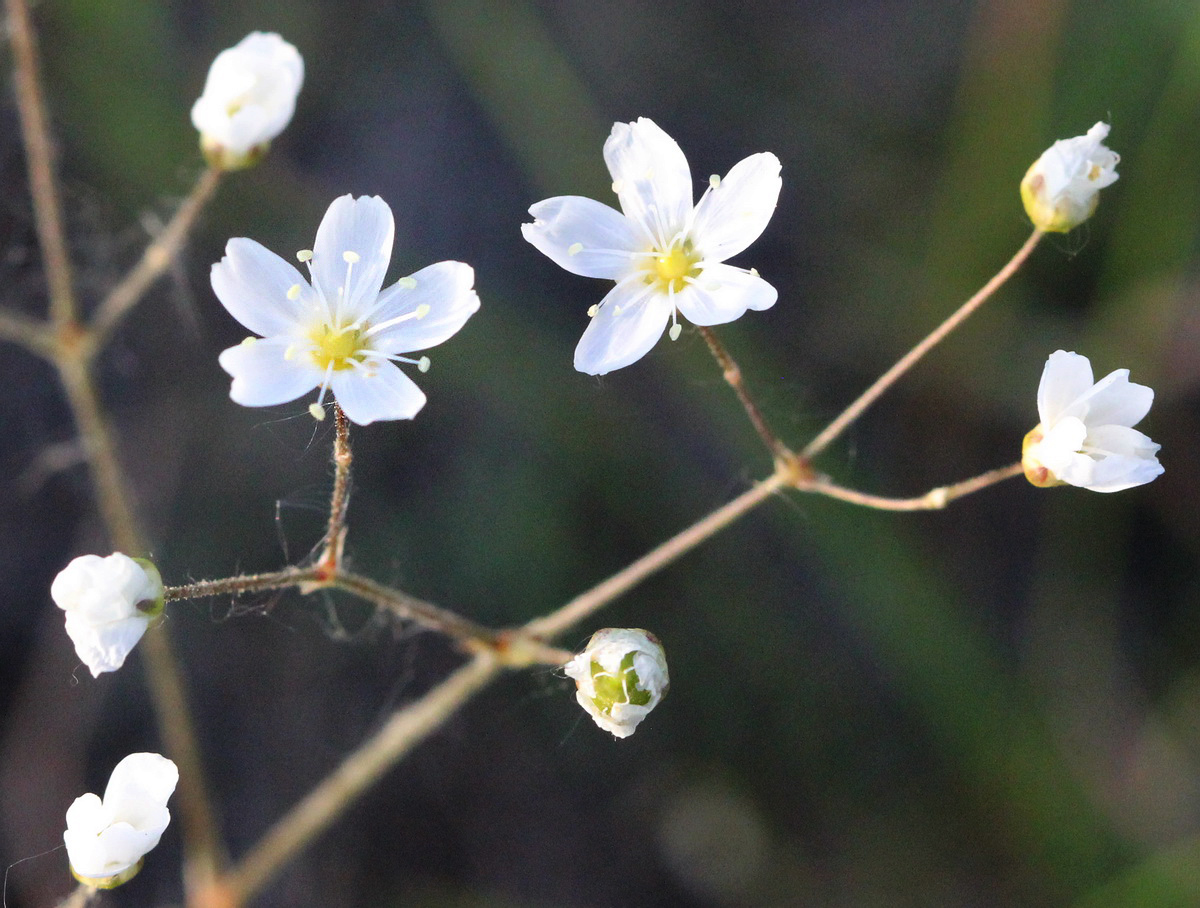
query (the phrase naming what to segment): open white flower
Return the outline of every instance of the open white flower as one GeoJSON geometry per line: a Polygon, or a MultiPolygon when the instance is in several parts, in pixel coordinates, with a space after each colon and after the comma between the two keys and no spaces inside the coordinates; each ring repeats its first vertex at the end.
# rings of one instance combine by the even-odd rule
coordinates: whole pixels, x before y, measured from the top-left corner
{"type": "Polygon", "coordinates": [[[212,165],[225,170],[237,169],[255,163],[265,152],[270,141],[280,134],[291,120],[304,75],[303,60],[295,47],[274,33],[253,32],[236,45],[219,53],[209,71],[203,93],[193,106],[191,116],[194,126],[200,131],[202,149],[212,165]]]}
{"type": "Polygon", "coordinates": [[[130,652],[141,638],[152,619],[162,612],[164,601],[164,588],[158,571],[152,563],[144,559],[133,559],[119,552],[106,557],[86,555],[75,558],[56,577],[51,586],[51,595],[56,604],[66,612],[66,631],[73,642],[78,656],[96,678],[102,673],[119,669],[130,652]]]}
{"type": "Polygon", "coordinates": [[[1022,458],[1026,476],[1033,485],[1045,487],[1064,483],[1100,492],[1113,492],[1148,483],[1164,471],[1155,454],[1161,447],[1133,428],[1148,412],[1155,396],[1149,387],[1129,382],[1127,369],[1118,369],[1096,383],[1087,357],[1059,349],[1048,358],[1038,390],[1038,409],[1041,422],[1025,438],[1022,458]]]}
{"type": "Polygon", "coordinates": [[[647,353],[671,322],[671,339],[679,337],[678,312],[702,327],[734,321],[748,309],[764,310],[776,303],[777,291],[754,271],[721,264],[749,246],[764,230],[774,210],[781,186],[779,160],[771,153],[755,154],[736,164],[724,179],[713,176],[701,201],[693,207],[693,183],[688,163],[677,143],[652,121],[643,117],[632,123],[616,123],[604,147],[604,155],[623,214],[597,201],[575,196],[556,197],[537,203],[528,210],[536,221],[521,226],[526,240],[572,274],[616,280],[616,286],[588,313],[593,317],[576,349],[574,363],[579,372],[599,375],[629,365],[647,353]]]}
{"type": "Polygon", "coordinates": [[[669,682],[665,653],[657,638],[645,630],[607,628],[594,633],[585,649],[564,666],[564,672],[576,681],[578,702],[601,728],[620,738],[630,736],[639,724],[667,693],[669,682]]]}
{"type": "Polygon", "coordinates": [[[411,419],[427,401],[423,392],[393,362],[405,362],[427,371],[429,358],[411,359],[401,354],[437,346],[457,332],[481,304],[473,289],[474,269],[463,263],[448,260],[427,267],[381,291],[393,246],[394,224],[390,208],[381,198],[345,196],[332,202],[318,229],[314,248],[297,254],[310,270],[311,284],[292,266],[253,240],[237,237],[228,241],[225,257],[211,268],[211,285],[223,305],[242,325],[259,335],[222,352],[218,362],[233,377],[230,398],[244,406],[267,406],[291,401],[318,387],[319,400],[308,408],[315,418],[323,418],[325,393],[331,391],[348,418],[362,426],[378,420],[411,419]]]}
{"type": "Polygon", "coordinates": [[[134,753],[122,759],[113,770],[102,799],[90,792],[76,799],[66,813],[67,828],[63,836],[72,873],[82,882],[95,888],[112,888],[131,879],[140,868],[145,854],[157,845],[170,820],[166,804],[178,782],[179,775],[175,763],[161,755],[150,753],[134,753]]]}
{"type": "Polygon", "coordinates": [[[1085,135],[1057,141],[1032,164],[1021,183],[1021,195],[1028,215],[1036,227],[1048,232],[1067,232],[1091,216],[1098,204],[1100,190],[1119,179],[1115,169],[1120,157],[1102,143],[1111,129],[1107,123],[1097,122],[1085,135]]]}

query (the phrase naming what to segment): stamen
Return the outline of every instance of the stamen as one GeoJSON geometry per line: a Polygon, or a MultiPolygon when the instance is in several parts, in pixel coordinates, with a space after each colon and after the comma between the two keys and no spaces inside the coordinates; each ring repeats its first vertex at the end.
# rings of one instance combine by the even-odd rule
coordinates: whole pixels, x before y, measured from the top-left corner
{"type": "Polygon", "coordinates": [[[718,174],[714,174],[709,177],[709,186],[714,190],[718,188],[721,182],[721,178],[718,174]]]}
{"type": "Polygon", "coordinates": [[[587,314],[589,318],[593,318],[599,310],[599,304],[594,304],[587,310],[587,314]]]}
{"type": "Polygon", "coordinates": [[[584,250],[582,243],[577,242],[569,246],[567,251],[569,256],[575,256],[584,250]]]}
{"type": "Polygon", "coordinates": [[[611,186],[613,192],[617,194],[621,193],[624,187],[624,181],[619,179],[613,182],[611,186]]]}
{"type": "Polygon", "coordinates": [[[431,359],[427,356],[422,356],[418,362],[417,365],[419,372],[424,373],[428,372],[431,366],[431,359]]]}
{"type": "Polygon", "coordinates": [[[323,421],[326,416],[326,412],[323,407],[318,403],[313,403],[309,405],[308,410],[311,416],[318,421],[323,421]]]}
{"type": "Polygon", "coordinates": [[[308,249],[304,249],[297,252],[296,255],[297,260],[302,263],[307,263],[311,262],[314,256],[313,250],[308,249]]]}
{"type": "Polygon", "coordinates": [[[668,333],[670,341],[677,341],[681,334],[682,330],[682,326],[676,321],[671,327],[668,333]]]}
{"type": "Polygon", "coordinates": [[[750,276],[759,277],[759,273],[756,268],[750,267],[749,271],[750,276]]]}
{"type": "Polygon", "coordinates": [[[259,338],[255,336],[248,336],[241,341],[241,346],[246,347],[250,347],[258,342],[259,338]]]}
{"type": "Polygon", "coordinates": [[[287,299],[290,301],[296,300],[299,296],[302,289],[300,284],[295,284],[290,287],[286,294],[287,299]]]}
{"type": "Polygon", "coordinates": [[[342,253],[343,260],[350,265],[361,261],[359,254],[353,251],[347,250],[342,253]]]}
{"type": "Polygon", "coordinates": [[[397,283],[402,289],[415,289],[418,284],[414,277],[407,276],[399,279],[397,283]]]}

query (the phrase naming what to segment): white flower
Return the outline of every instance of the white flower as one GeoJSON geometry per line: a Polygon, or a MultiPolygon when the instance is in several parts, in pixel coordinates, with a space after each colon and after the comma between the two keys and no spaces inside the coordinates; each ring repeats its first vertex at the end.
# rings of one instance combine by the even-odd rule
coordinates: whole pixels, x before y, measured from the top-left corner
{"type": "Polygon", "coordinates": [[[165,804],[174,791],[179,779],[177,767],[171,760],[154,753],[134,753],[122,759],[113,770],[102,800],[94,794],[88,793],[76,799],[66,813],[67,828],[63,836],[72,873],[81,881],[96,888],[111,888],[127,881],[140,869],[143,856],[157,845],[171,818],[165,804]]]}
{"type": "Polygon", "coordinates": [[[405,362],[427,371],[429,357],[416,360],[400,355],[440,344],[456,333],[479,307],[471,266],[448,260],[427,267],[380,291],[392,251],[394,228],[392,212],[382,198],[342,196],[331,204],[319,227],[313,249],[297,254],[310,267],[311,285],[292,266],[250,238],[230,239],[223,259],[212,267],[211,284],[222,304],[242,325],[262,336],[223,351],[218,362],[233,377],[230,398],[244,406],[267,406],[291,401],[318,387],[319,400],[308,408],[315,418],[324,418],[323,397],[330,389],[348,418],[362,426],[377,420],[411,419],[423,406],[427,397],[392,361],[405,362]]]}
{"type": "Polygon", "coordinates": [[[623,214],[595,200],[571,196],[551,198],[530,207],[534,223],[521,225],[524,238],[562,267],[578,275],[616,280],[616,286],[588,313],[593,317],[576,349],[574,363],[579,372],[598,375],[632,364],[648,352],[671,321],[671,339],[679,336],[677,311],[697,325],[709,326],[732,321],[749,309],[764,310],[776,303],[777,291],[754,271],[721,264],[746,248],[763,232],[774,210],[781,186],[779,160],[771,153],[755,154],[737,163],[723,180],[714,176],[700,202],[693,207],[693,185],[689,166],[679,146],[651,120],[642,118],[633,123],[616,123],[603,149],[623,214]]]}
{"type": "Polygon", "coordinates": [[[1021,183],[1021,194],[1028,215],[1036,227],[1049,232],[1066,232],[1088,219],[1097,207],[1099,191],[1119,179],[1115,169],[1120,159],[1118,155],[1102,144],[1111,129],[1108,124],[1099,121],[1083,136],[1057,141],[1030,167],[1021,183]]]}
{"type": "Polygon", "coordinates": [[[87,555],[75,558],[56,577],[51,586],[51,595],[56,604],[66,612],[65,626],[80,659],[95,677],[104,672],[117,670],[145,632],[151,620],[162,612],[164,592],[160,574],[151,562],[115,553],[107,557],[87,555]]]}
{"type": "Polygon", "coordinates": [[[1045,487],[1064,483],[1100,492],[1113,492],[1148,483],[1164,471],[1155,455],[1161,447],[1133,427],[1148,413],[1154,397],[1151,388],[1128,381],[1128,369],[1116,370],[1094,384],[1090,362],[1085,356],[1059,350],[1049,356],[1038,389],[1038,410],[1041,423],[1025,437],[1022,458],[1026,476],[1035,485],[1045,487]]]}
{"type": "Polygon", "coordinates": [[[201,146],[213,166],[228,170],[247,166],[259,160],[269,144],[290,122],[304,77],[303,61],[296,48],[274,33],[253,32],[236,45],[219,53],[209,70],[204,91],[191,110],[192,123],[201,133],[201,146]]]}
{"type": "Polygon", "coordinates": [[[619,738],[627,737],[667,693],[669,682],[665,652],[655,636],[641,629],[609,629],[597,631],[589,642],[587,648],[564,666],[564,673],[576,681],[578,702],[592,717],[598,726],[619,738]]]}

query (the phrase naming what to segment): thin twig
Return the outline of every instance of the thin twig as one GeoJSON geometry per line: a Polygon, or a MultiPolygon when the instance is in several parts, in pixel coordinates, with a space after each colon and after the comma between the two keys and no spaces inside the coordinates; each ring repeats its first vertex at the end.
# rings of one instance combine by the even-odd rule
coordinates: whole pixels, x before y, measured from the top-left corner
{"type": "Polygon", "coordinates": [[[165,588],[165,601],[175,601],[230,594],[236,595],[280,589],[314,583],[318,580],[319,574],[314,568],[286,568],[280,571],[204,581],[200,581],[178,586],[165,588]]]}
{"type": "Polygon", "coordinates": [[[241,905],[252,896],[398,761],[439,727],[473,695],[484,687],[500,673],[502,666],[492,655],[480,653],[419,699],[397,711],[380,731],[344,760],[339,767],[275,824],[271,829],[218,886],[221,893],[228,896],[228,905],[241,905]]]}
{"type": "Polygon", "coordinates": [[[1023,463],[1018,463],[994,470],[961,482],[933,489],[921,496],[903,499],[884,497],[849,489],[836,485],[823,476],[794,486],[799,491],[823,495],[856,505],[887,511],[913,511],[942,509],[952,501],[1007,479],[1022,475],[1023,463]]]}
{"type": "Polygon", "coordinates": [[[746,412],[752,424],[772,455],[775,461],[789,464],[795,462],[796,456],[792,450],[780,440],[767,421],[746,387],[740,367],[721,343],[712,329],[704,326],[697,326],[712,354],[722,369],[724,378],[734,391],[746,412]]]}
{"type": "Polygon", "coordinates": [[[98,353],[122,319],[131,312],[147,291],[179,255],[198,216],[211,198],[220,182],[221,171],[211,168],[206,168],[161,234],[148,245],[136,266],[112,289],[101,303],[92,318],[92,353],[98,353]]]}
{"type": "Polygon", "coordinates": [[[25,0],[6,0],[9,36],[14,58],[14,85],[19,113],[36,228],[45,266],[49,291],[51,319],[60,330],[78,320],[71,264],[67,249],[58,183],[55,170],[55,159],[39,72],[40,68],[36,38],[25,0]]]}
{"type": "Polygon", "coordinates": [[[649,552],[609,578],[554,611],[525,625],[524,631],[537,639],[550,639],[563,632],[613,600],[753,509],[790,483],[792,477],[786,470],[778,469],[776,473],[649,552]]]}
{"type": "Polygon", "coordinates": [[[53,358],[55,351],[53,333],[47,325],[16,312],[0,310],[0,340],[5,340],[24,347],[31,352],[46,359],[53,358]]]}
{"type": "Polygon", "coordinates": [[[881,376],[801,451],[801,459],[810,460],[818,455],[847,428],[894,383],[938,343],[970,315],[1016,272],[1030,255],[1044,234],[1036,228],[1025,243],[1007,264],[955,312],[881,376]]]}
{"type": "Polygon", "coordinates": [[[334,403],[335,423],[335,438],[333,452],[335,475],[330,507],[328,526],[325,538],[325,547],[317,563],[321,570],[331,575],[337,572],[344,546],[346,531],[346,521],[349,502],[352,455],[349,438],[349,421],[340,406],[334,403]]]}

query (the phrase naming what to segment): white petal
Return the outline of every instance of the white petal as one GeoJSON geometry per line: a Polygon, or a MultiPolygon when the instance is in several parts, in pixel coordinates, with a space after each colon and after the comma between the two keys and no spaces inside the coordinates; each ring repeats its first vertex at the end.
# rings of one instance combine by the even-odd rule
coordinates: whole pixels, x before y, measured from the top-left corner
{"type": "MultiPolygon", "coordinates": [[[[137,824],[136,817],[150,812],[150,808],[161,808],[165,805],[177,786],[179,778],[178,769],[174,762],[156,753],[135,753],[127,756],[120,761],[111,773],[104,797],[104,803],[115,811],[116,818],[137,824]]],[[[160,818],[155,816],[155,823],[160,818]]]]}
{"type": "Polygon", "coordinates": [[[233,377],[230,394],[233,401],[244,406],[269,406],[293,400],[319,385],[323,378],[323,373],[308,355],[294,352],[289,356],[288,351],[292,344],[291,340],[285,337],[260,339],[226,349],[219,356],[220,366],[233,377]]]}
{"type": "Polygon", "coordinates": [[[623,212],[647,233],[659,248],[667,248],[677,234],[684,230],[692,211],[694,194],[690,170],[686,158],[676,142],[652,121],[645,117],[631,123],[616,123],[604,147],[604,158],[607,163],[623,212]]]}
{"type": "Polygon", "coordinates": [[[763,310],[771,307],[777,301],[777,292],[773,286],[757,275],[720,263],[707,266],[682,292],[675,295],[675,303],[679,311],[692,323],[704,326],[723,324],[738,318],[748,309],[763,310]]]}
{"type": "Polygon", "coordinates": [[[1154,396],[1153,390],[1147,386],[1128,382],[1128,369],[1120,369],[1111,373],[1099,382],[1088,400],[1088,412],[1085,420],[1089,426],[1117,426],[1132,427],[1145,417],[1152,405],[1154,396]]]}
{"type": "Polygon", "coordinates": [[[375,421],[413,418],[425,404],[426,396],[414,382],[392,363],[379,360],[370,372],[359,369],[341,370],[333,374],[331,386],[338,403],[349,419],[359,425],[366,425],[375,421]]]}
{"type": "Polygon", "coordinates": [[[773,153],[759,153],[740,161],[715,188],[709,191],[697,206],[690,233],[699,252],[708,260],[723,261],[746,249],[763,232],[775,209],[781,187],[780,162],[773,153]]]}
{"type": "Polygon", "coordinates": [[[419,318],[412,317],[370,334],[372,348],[385,353],[404,353],[427,349],[442,343],[460,330],[470,316],[480,309],[480,300],[473,289],[474,271],[470,266],[462,262],[446,261],[433,264],[400,281],[383,291],[378,300],[378,310],[371,320],[372,325],[378,326],[428,305],[427,313],[419,318]]]}
{"type": "Polygon", "coordinates": [[[535,219],[534,223],[521,225],[522,233],[526,240],[564,269],[582,276],[620,280],[637,267],[633,254],[652,245],[651,238],[640,233],[626,216],[601,202],[581,197],[567,196],[547,199],[532,206],[528,211],[535,219]]]}
{"type": "Polygon", "coordinates": [[[312,289],[298,271],[281,258],[253,240],[246,238],[234,238],[227,243],[225,256],[211,268],[211,283],[215,294],[231,315],[252,332],[264,336],[287,333],[316,304],[312,289]],[[288,292],[298,285],[300,289],[295,300],[288,299],[288,292]]]}
{"type": "Polygon", "coordinates": [[[1078,464],[1074,469],[1091,469],[1087,464],[1078,465],[1081,450],[1088,432],[1086,425],[1078,417],[1065,417],[1046,430],[1044,426],[1044,438],[1037,446],[1035,454],[1037,460],[1059,479],[1076,485],[1063,474],[1069,472],[1073,463],[1078,464]]]}
{"type": "Polygon", "coordinates": [[[1096,465],[1087,487],[1093,491],[1106,492],[1119,491],[1149,482],[1162,473],[1163,469],[1155,456],[1160,447],[1144,434],[1129,427],[1114,425],[1106,425],[1089,431],[1083,449],[1084,453],[1096,460],[1096,465]]]}
{"type": "Polygon", "coordinates": [[[1093,375],[1089,360],[1085,357],[1074,353],[1060,350],[1051,354],[1044,368],[1038,391],[1038,405],[1039,419],[1043,426],[1050,427],[1066,415],[1083,416],[1075,412],[1068,413],[1069,408],[1093,388],[1093,375]]]}
{"type": "Polygon", "coordinates": [[[94,678],[103,673],[119,669],[145,632],[149,623],[148,616],[133,616],[117,621],[99,624],[76,612],[67,612],[64,628],[74,645],[77,656],[88,668],[94,678]]]}
{"type": "Polygon", "coordinates": [[[314,278],[329,305],[334,307],[343,287],[345,298],[341,304],[343,313],[357,314],[374,304],[390,262],[394,236],[394,221],[390,207],[378,196],[354,198],[347,194],[333,201],[319,226],[314,246],[312,263],[314,278]],[[352,264],[346,261],[346,253],[351,253],[359,259],[352,264]],[[349,287],[346,278],[349,272],[349,287]]]}
{"type": "Polygon", "coordinates": [[[672,307],[666,295],[646,284],[639,275],[618,283],[603,300],[584,333],[575,351],[574,364],[576,369],[587,374],[600,375],[631,364],[646,354],[661,336],[671,315],[672,307]]]}

